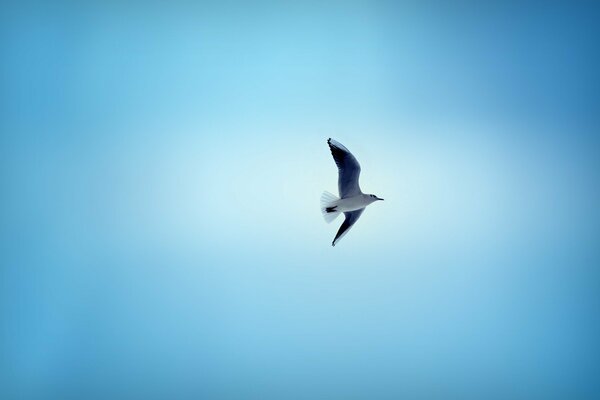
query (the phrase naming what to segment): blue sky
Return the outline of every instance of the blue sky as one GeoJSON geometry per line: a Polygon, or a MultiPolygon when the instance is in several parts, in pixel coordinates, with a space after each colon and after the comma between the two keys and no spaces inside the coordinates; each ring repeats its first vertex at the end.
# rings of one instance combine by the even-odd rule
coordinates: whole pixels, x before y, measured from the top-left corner
{"type": "Polygon", "coordinates": [[[462,2],[458,4],[372,1],[288,4],[232,2],[156,4],[106,2],[2,5],[0,24],[0,155],[2,263],[0,270],[0,365],[2,398],[400,398],[594,398],[598,396],[599,351],[600,179],[598,7],[588,3],[551,4],[462,2]],[[332,136],[352,150],[363,166],[362,189],[387,199],[371,206],[335,249],[329,246],[340,221],[327,226],[319,213],[319,193],[336,190],[336,169],[325,142],[332,136]]]}

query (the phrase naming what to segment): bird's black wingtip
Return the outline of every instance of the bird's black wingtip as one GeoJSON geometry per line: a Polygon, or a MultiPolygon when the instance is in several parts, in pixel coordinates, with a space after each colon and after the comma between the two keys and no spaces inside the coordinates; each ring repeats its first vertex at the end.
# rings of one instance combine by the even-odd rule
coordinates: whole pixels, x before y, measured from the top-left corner
{"type": "Polygon", "coordinates": [[[331,144],[331,140],[333,139],[329,138],[328,137],[327,143],[330,144],[331,144]]]}

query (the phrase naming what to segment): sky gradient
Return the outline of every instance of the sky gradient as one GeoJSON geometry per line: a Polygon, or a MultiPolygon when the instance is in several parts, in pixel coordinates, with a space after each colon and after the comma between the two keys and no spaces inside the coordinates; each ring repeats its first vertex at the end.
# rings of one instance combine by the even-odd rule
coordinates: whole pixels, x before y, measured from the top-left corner
{"type": "Polygon", "coordinates": [[[0,6],[0,246],[0,397],[4,399],[130,398],[283,399],[531,399],[598,398],[600,394],[600,95],[599,8],[591,3],[463,2],[458,3],[365,1],[280,3],[235,1],[190,3],[94,2],[79,4],[64,1],[0,6]],[[318,210],[321,191],[336,192],[337,172],[325,141],[332,136],[351,150],[362,165],[361,188],[387,200],[373,204],[334,249],[329,245],[342,219],[327,226],[318,210]]]}

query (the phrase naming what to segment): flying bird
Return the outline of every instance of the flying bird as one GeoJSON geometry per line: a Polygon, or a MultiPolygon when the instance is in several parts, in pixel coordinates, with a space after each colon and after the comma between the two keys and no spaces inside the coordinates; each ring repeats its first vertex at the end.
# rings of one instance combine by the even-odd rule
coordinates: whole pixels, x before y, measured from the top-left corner
{"type": "Polygon", "coordinates": [[[340,143],[330,138],[327,141],[335,162],[338,168],[338,183],[339,197],[336,196],[326,191],[321,195],[321,210],[327,223],[332,222],[339,214],[343,212],[345,216],[345,220],[340,227],[332,243],[333,247],[346,234],[359,218],[368,205],[378,200],[385,200],[372,194],[363,194],[359,185],[359,176],[361,171],[361,167],[356,159],[348,149],[340,143]]]}

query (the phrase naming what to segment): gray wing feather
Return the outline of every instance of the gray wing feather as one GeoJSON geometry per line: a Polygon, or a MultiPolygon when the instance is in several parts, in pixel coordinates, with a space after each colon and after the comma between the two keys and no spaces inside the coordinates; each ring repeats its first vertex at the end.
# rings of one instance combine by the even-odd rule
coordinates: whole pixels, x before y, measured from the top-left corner
{"type": "Polygon", "coordinates": [[[365,209],[366,208],[361,209],[349,212],[344,212],[345,216],[345,220],[340,227],[332,243],[332,246],[335,246],[340,239],[345,235],[359,218],[365,209]]]}
{"type": "Polygon", "coordinates": [[[358,162],[348,149],[338,142],[330,138],[327,142],[337,166],[339,175],[338,180],[338,186],[340,198],[352,197],[362,193],[359,184],[359,177],[361,170],[360,166],[358,162]]]}

